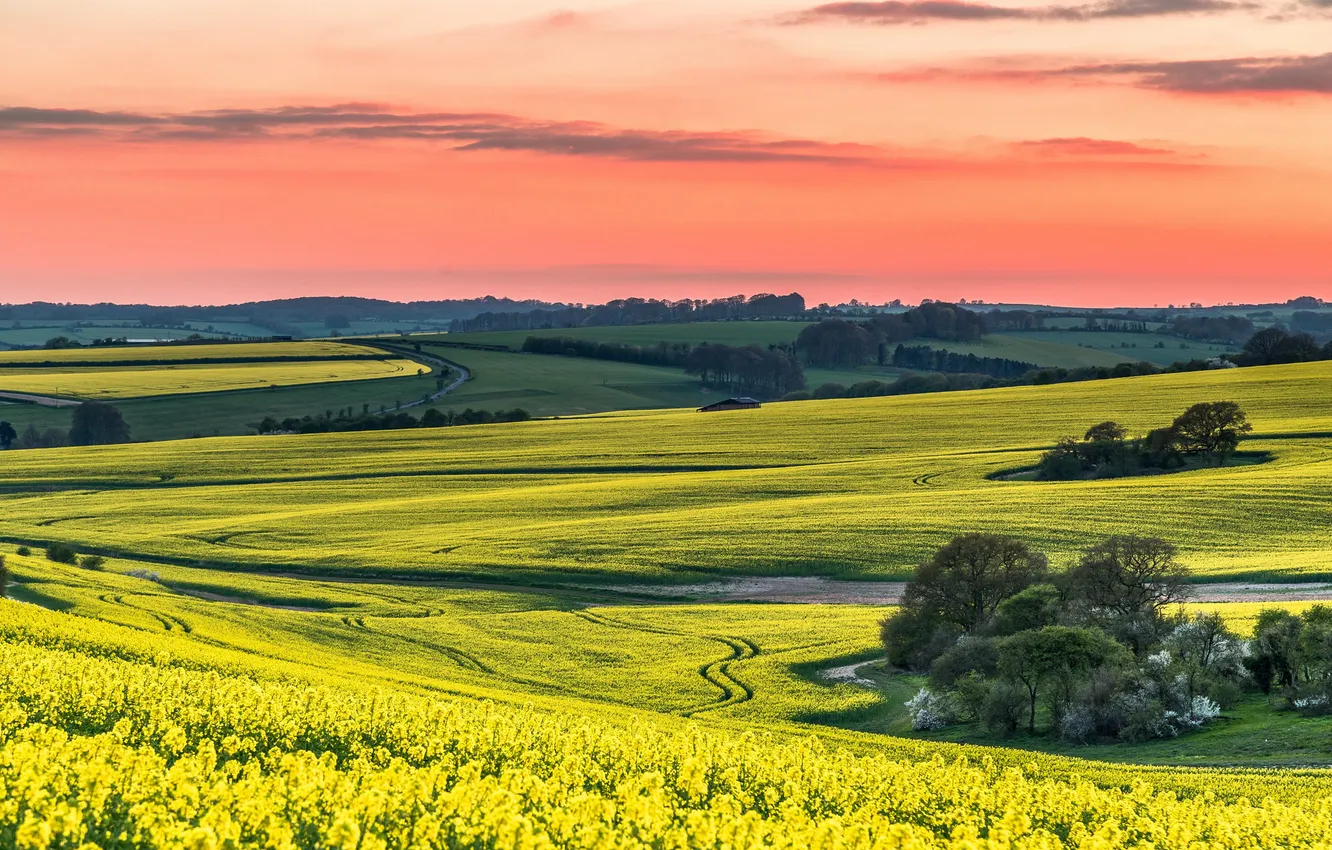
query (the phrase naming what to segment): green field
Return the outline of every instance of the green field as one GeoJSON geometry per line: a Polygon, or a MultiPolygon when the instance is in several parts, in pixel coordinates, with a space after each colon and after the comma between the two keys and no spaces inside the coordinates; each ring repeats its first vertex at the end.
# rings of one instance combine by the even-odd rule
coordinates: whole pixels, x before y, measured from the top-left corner
{"type": "Polygon", "coordinates": [[[39,346],[56,337],[65,336],[88,344],[99,338],[119,338],[165,340],[185,339],[195,334],[224,337],[233,335],[241,337],[252,336],[271,336],[273,331],[253,326],[244,326],[249,330],[231,330],[224,326],[215,328],[213,332],[206,332],[202,328],[160,328],[120,322],[84,325],[43,322],[19,322],[17,328],[11,323],[0,323],[0,352],[9,347],[26,346],[39,346]]]}
{"type": "Polygon", "coordinates": [[[1175,362],[1209,358],[1237,351],[1236,347],[1196,341],[1150,333],[1093,332],[1052,330],[1046,331],[1014,332],[1007,336],[1042,342],[1076,346],[1148,362],[1160,366],[1167,366],[1175,362]]]}
{"type": "Polygon", "coordinates": [[[439,406],[447,408],[506,409],[519,406],[536,416],[558,416],[619,410],[672,407],[696,407],[725,396],[720,392],[704,390],[698,379],[675,369],[588,359],[464,349],[424,344],[421,350],[467,367],[473,378],[441,400],[439,406]]]}
{"type": "MultiPolygon", "coordinates": [[[[518,351],[528,336],[567,337],[600,342],[616,342],[644,346],[665,342],[697,344],[707,342],[734,345],[792,344],[808,322],[767,321],[763,322],[709,322],[651,325],[595,327],[478,333],[449,334],[436,337],[442,341],[486,345],[501,345],[518,351]]],[[[923,345],[980,356],[1013,359],[1045,366],[1077,367],[1082,366],[1111,366],[1140,359],[1135,351],[1121,353],[1078,347],[1082,341],[1065,332],[1056,340],[1034,335],[991,334],[980,343],[961,343],[924,339],[910,341],[907,345],[923,345]]],[[[811,388],[823,382],[810,380],[811,388]]],[[[851,375],[863,375],[859,370],[851,375]]]]}
{"type": "MultiPolygon", "coordinates": [[[[0,352],[0,391],[82,399],[113,400],[127,420],[135,440],[161,440],[203,435],[252,433],[251,426],[269,415],[275,418],[314,416],[348,407],[359,412],[368,405],[371,412],[418,400],[437,391],[436,372],[431,366],[366,346],[324,341],[110,347],[0,352]]],[[[70,425],[70,409],[0,401],[0,418],[17,427],[66,428],[70,425]]]]}
{"type": "Polygon", "coordinates": [[[1176,541],[1195,570],[1209,576],[1324,576],[1332,574],[1332,536],[1325,520],[1332,426],[1331,363],[1318,363],[923,396],[776,404],[732,414],[636,412],[485,427],[291,437],[208,440],[161,445],[19,452],[8,454],[0,535],[15,540],[59,539],[110,551],[246,568],[272,567],[337,574],[483,575],[506,580],[593,574],[672,581],[719,573],[898,577],[956,532],[982,529],[1021,534],[1061,561],[1091,538],[1129,528],[1176,541]],[[1160,425],[1197,400],[1236,400],[1247,410],[1256,430],[1244,448],[1271,453],[1268,463],[1145,477],[1054,484],[988,480],[991,473],[1030,464],[1059,437],[1112,417],[1136,432],[1160,425]]]}
{"type": "Polygon", "coordinates": [[[173,361],[289,361],[338,358],[361,358],[383,355],[380,351],[360,345],[326,341],[296,341],[249,343],[110,346],[48,350],[43,349],[0,352],[0,368],[45,365],[109,363],[113,365],[173,361]]]}
{"type": "Polygon", "coordinates": [[[618,326],[600,326],[575,328],[463,333],[451,333],[437,336],[439,340],[472,344],[501,345],[518,351],[527,337],[566,337],[599,342],[617,342],[642,346],[651,346],[663,341],[696,345],[706,342],[736,346],[754,344],[763,345],[792,343],[809,321],[737,321],[733,322],[704,322],[618,326]]]}
{"type": "MultiPolygon", "coordinates": [[[[367,404],[371,413],[419,400],[437,390],[435,375],[416,376],[414,372],[410,376],[341,383],[322,383],[186,395],[173,395],[117,400],[115,404],[132,428],[131,437],[137,441],[171,440],[202,436],[242,435],[254,432],[252,425],[269,416],[279,420],[288,417],[316,416],[348,406],[359,414],[367,404]]],[[[72,413],[67,409],[56,409],[30,404],[6,403],[0,400],[0,420],[10,421],[20,431],[30,423],[40,428],[69,428],[72,413]]]]}

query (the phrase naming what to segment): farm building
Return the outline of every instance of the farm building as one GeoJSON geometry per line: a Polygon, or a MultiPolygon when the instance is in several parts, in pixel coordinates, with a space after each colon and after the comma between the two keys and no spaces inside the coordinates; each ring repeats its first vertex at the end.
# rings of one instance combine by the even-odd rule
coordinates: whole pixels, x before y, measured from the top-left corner
{"type": "Polygon", "coordinates": [[[752,409],[761,407],[761,403],[753,398],[745,397],[730,398],[707,405],[698,409],[698,412],[712,412],[743,409],[752,409]]]}

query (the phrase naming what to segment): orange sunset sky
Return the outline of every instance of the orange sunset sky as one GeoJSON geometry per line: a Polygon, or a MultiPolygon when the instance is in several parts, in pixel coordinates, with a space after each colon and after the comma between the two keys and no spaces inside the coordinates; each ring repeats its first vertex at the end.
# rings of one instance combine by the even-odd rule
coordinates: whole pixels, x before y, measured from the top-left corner
{"type": "Polygon", "coordinates": [[[1332,299],[1332,0],[1108,0],[1032,3],[943,0],[860,2],[533,0],[116,0],[0,0],[0,300],[212,303],[309,294],[356,294],[405,300],[498,295],[590,302],[625,296],[700,297],[796,289],[815,301],[957,298],[1095,305],[1284,300],[1305,293],[1332,299]]]}

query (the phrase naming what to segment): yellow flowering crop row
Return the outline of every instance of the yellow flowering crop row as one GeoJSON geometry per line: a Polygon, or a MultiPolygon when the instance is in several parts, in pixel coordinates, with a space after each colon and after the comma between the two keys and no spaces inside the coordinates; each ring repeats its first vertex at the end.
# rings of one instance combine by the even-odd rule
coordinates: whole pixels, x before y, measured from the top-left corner
{"type": "Polygon", "coordinates": [[[887,742],[881,755],[721,727],[616,723],[577,713],[296,683],[161,664],[122,655],[109,639],[98,655],[56,644],[51,634],[77,627],[72,617],[34,610],[13,618],[0,643],[0,846],[36,850],[60,848],[357,848],[514,847],[1119,848],[1326,847],[1332,824],[1328,774],[1118,768],[1035,756],[1026,766],[1003,759],[926,757],[908,742],[887,742]]]}

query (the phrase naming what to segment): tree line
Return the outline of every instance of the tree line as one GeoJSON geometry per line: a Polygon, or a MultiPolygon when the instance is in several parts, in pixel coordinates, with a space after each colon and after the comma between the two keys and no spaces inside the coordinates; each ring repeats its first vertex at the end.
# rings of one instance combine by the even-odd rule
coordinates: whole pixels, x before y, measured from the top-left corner
{"type": "Polygon", "coordinates": [[[449,327],[452,333],[511,330],[525,330],[667,323],[789,318],[803,314],[806,309],[805,299],[798,293],[779,295],[764,293],[747,297],[740,295],[710,300],[685,299],[676,301],[638,298],[618,299],[600,305],[542,308],[524,311],[488,311],[471,318],[456,318],[449,327]]]}
{"type": "Polygon", "coordinates": [[[1305,620],[1280,610],[1261,616],[1252,642],[1241,639],[1215,614],[1184,615],[1176,606],[1187,598],[1188,569],[1179,562],[1174,545],[1154,537],[1113,536],[1087,547],[1067,571],[1051,571],[1047,557],[1019,539],[991,534],[961,534],[918,567],[906,587],[902,607],[881,623],[881,637],[891,665],[927,675],[928,682],[907,705],[915,730],[935,730],[956,722],[973,723],[999,738],[1024,728],[1029,736],[1041,732],[1077,743],[1171,737],[1201,727],[1241,700],[1246,688],[1284,688],[1292,707],[1325,711],[1332,688],[1332,609],[1321,608],[1305,620]],[[1301,644],[1303,629],[1317,638],[1301,644]],[[1315,660],[1302,672],[1299,664],[1305,657],[1315,660]],[[1312,647],[1301,657],[1299,646],[1312,647]]]}
{"type": "Polygon", "coordinates": [[[982,357],[969,353],[961,353],[924,346],[907,346],[900,343],[894,351],[890,361],[891,366],[900,368],[943,373],[986,375],[993,378],[1008,379],[1020,378],[1037,368],[1035,364],[1006,358],[982,357]]]}
{"type": "Polygon", "coordinates": [[[1279,327],[1270,327],[1257,332],[1246,341],[1242,351],[1231,359],[1239,365],[1248,366],[1273,365],[1316,361],[1332,359],[1332,340],[1321,346],[1310,333],[1291,333],[1279,327]]]}
{"type": "Polygon", "coordinates": [[[1043,480],[1067,480],[1125,476],[1148,470],[1166,470],[1184,466],[1188,458],[1200,457],[1221,466],[1235,452],[1242,437],[1253,429],[1241,407],[1233,401],[1198,402],[1174,419],[1171,425],[1155,429],[1131,441],[1126,428],[1113,421],[1102,422],[1088,429],[1081,440],[1070,437],[1061,437],[1055,447],[1043,455],[1037,467],[1037,478],[1043,480]]]}
{"type": "Polygon", "coordinates": [[[684,369],[688,364],[693,347],[690,343],[661,341],[649,347],[617,342],[600,342],[569,337],[549,337],[527,336],[521,348],[523,352],[540,354],[578,357],[684,369]]]}
{"type": "Polygon", "coordinates": [[[31,423],[19,434],[8,421],[0,421],[0,450],[19,449],[52,448],[70,445],[79,446],[125,443],[130,441],[131,430],[118,409],[109,403],[89,401],[74,407],[71,416],[71,425],[68,430],[54,427],[42,429],[31,423]]]}
{"type": "Polygon", "coordinates": [[[977,342],[990,330],[986,315],[955,305],[934,302],[900,313],[882,313],[863,321],[849,321],[838,318],[825,319],[802,329],[795,342],[795,347],[809,366],[831,369],[853,369],[868,363],[876,362],[880,365],[888,365],[890,345],[921,338],[963,342],[977,342]]]}
{"type": "Polygon", "coordinates": [[[775,398],[805,388],[805,376],[799,360],[789,351],[780,347],[764,348],[756,344],[744,346],[704,343],[691,348],[684,367],[687,374],[698,375],[705,386],[766,398],[775,398]]]}
{"type": "Polygon", "coordinates": [[[300,434],[449,427],[506,422],[519,422],[531,419],[531,414],[520,408],[493,411],[466,409],[460,412],[452,410],[445,411],[429,408],[418,418],[404,411],[382,411],[376,415],[365,409],[359,414],[354,413],[351,407],[336,412],[328,411],[319,416],[287,417],[281,420],[271,416],[249,426],[260,434],[300,434]]]}

